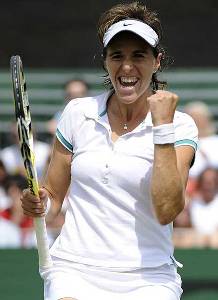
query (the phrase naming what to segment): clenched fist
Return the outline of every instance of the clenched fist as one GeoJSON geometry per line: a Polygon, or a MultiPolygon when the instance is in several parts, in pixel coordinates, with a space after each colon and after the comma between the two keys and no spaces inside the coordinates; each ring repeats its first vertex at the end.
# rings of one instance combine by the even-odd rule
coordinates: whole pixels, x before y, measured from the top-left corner
{"type": "Polygon", "coordinates": [[[169,91],[157,90],[155,94],[153,94],[149,97],[147,99],[150,108],[152,119],[153,125],[156,126],[173,122],[174,115],[179,97],[175,94],[169,91]]]}

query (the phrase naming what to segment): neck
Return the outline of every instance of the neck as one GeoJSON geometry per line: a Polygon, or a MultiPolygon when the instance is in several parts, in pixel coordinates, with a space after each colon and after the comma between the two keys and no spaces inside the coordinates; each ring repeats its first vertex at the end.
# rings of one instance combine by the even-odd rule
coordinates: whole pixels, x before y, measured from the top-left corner
{"type": "Polygon", "coordinates": [[[146,116],[149,110],[148,104],[147,101],[147,97],[144,97],[139,99],[133,103],[127,104],[124,103],[115,96],[117,95],[113,95],[111,98],[111,100],[109,103],[110,108],[113,114],[117,116],[117,117],[121,117],[122,121],[126,123],[130,122],[140,116],[146,116]]]}
{"type": "Polygon", "coordinates": [[[116,95],[114,94],[111,98],[108,104],[108,108],[112,114],[119,123],[120,129],[121,127],[124,131],[129,130],[127,131],[131,130],[137,126],[143,120],[144,120],[149,110],[148,104],[147,101],[147,95],[146,97],[142,97],[133,103],[127,104],[123,103],[122,101],[118,99],[116,95]]]}

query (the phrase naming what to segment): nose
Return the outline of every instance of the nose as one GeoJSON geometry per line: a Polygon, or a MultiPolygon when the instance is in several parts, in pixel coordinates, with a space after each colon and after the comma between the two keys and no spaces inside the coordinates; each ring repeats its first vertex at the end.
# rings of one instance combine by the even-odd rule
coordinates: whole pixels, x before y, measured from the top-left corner
{"type": "Polygon", "coordinates": [[[133,68],[133,63],[131,59],[127,58],[125,58],[122,63],[122,70],[126,72],[127,73],[129,73],[133,68]]]}

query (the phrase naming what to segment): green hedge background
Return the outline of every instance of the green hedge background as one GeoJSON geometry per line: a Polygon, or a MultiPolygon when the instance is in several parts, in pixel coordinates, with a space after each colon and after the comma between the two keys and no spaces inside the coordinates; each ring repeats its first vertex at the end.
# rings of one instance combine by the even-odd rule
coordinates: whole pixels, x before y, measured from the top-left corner
{"type": "MultiPolygon", "coordinates": [[[[0,299],[9,300],[43,300],[43,283],[38,273],[38,259],[36,250],[9,250],[0,250],[0,299]]],[[[176,250],[175,255],[177,259],[184,264],[184,268],[179,270],[183,280],[183,286],[184,292],[182,300],[218,300],[218,251],[207,249],[202,250],[198,249],[190,249],[188,250],[176,250]]]]}

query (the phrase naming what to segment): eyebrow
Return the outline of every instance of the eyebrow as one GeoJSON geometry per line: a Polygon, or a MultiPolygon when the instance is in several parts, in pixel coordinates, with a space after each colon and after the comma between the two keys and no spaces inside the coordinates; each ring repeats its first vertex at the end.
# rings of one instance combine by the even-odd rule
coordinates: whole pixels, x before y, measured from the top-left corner
{"type": "Polygon", "coordinates": [[[123,51],[119,50],[112,50],[110,54],[108,55],[111,56],[117,54],[119,54],[123,51]]]}
{"type": "MultiPolygon", "coordinates": [[[[133,51],[133,54],[139,54],[144,53],[142,54],[147,54],[148,52],[147,48],[145,49],[137,50],[133,51]]],[[[118,54],[121,54],[122,52],[122,50],[111,50],[111,53],[108,55],[110,56],[118,54]]]]}
{"type": "Polygon", "coordinates": [[[136,50],[132,52],[135,54],[142,53],[147,54],[148,53],[148,49],[147,48],[143,50],[136,50]]]}

